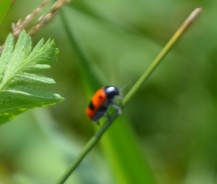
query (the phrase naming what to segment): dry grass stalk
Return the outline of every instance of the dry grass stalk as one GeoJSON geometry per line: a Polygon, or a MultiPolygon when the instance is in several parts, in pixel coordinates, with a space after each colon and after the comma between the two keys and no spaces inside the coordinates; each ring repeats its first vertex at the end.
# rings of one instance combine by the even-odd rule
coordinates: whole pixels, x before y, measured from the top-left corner
{"type": "MultiPolygon", "coordinates": [[[[58,12],[62,6],[71,1],[69,0],[57,0],[51,8],[49,12],[46,14],[41,16],[38,20],[35,26],[32,27],[28,32],[28,34],[32,36],[33,35],[38,32],[41,28],[45,26],[53,20],[55,16],[58,12]]],[[[32,19],[36,17],[43,8],[50,0],[43,0],[43,2],[35,9],[30,13],[32,14],[27,15],[23,21],[20,19],[18,20],[16,24],[12,24],[12,30],[13,30],[12,34],[15,39],[19,36],[20,32],[30,23],[32,19]]],[[[1,45],[0,48],[0,54],[2,53],[4,46],[5,45],[1,45]]]]}

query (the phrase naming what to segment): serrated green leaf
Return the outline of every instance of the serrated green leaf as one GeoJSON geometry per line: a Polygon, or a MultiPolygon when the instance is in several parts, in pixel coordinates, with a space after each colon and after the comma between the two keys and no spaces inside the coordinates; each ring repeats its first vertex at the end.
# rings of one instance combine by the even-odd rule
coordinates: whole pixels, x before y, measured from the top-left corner
{"type": "Polygon", "coordinates": [[[11,34],[10,33],[6,40],[3,52],[2,52],[0,60],[0,81],[2,81],[4,74],[5,71],[8,63],[12,55],[12,52],[14,47],[13,42],[13,38],[11,34]]]}
{"type": "Polygon", "coordinates": [[[55,84],[55,81],[53,79],[46,77],[30,73],[20,73],[22,74],[17,74],[15,78],[11,80],[10,86],[13,86],[17,84],[17,83],[25,85],[30,85],[30,84],[34,85],[38,84],[39,85],[50,85],[55,84]]]}
{"type": "Polygon", "coordinates": [[[0,58],[0,119],[0,125],[10,120],[29,109],[36,107],[40,107],[54,104],[64,99],[59,95],[44,89],[42,87],[56,83],[53,79],[43,76],[36,74],[39,72],[51,68],[47,63],[53,60],[58,51],[53,40],[48,40],[45,44],[43,39],[40,40],[36,46],[32,50],[32,46],[31,37],[27,35],[25,31],[22,31],[18,39],[15,48],[13,42],[13,38],[11,34],[9,34],[6,40],[4,49],[2,54],[0,58]]]}
{"type": "Polygon", "coordinates": [[[36,73],[50,69],[50,65],[44,64],[35,64],[37,65],[26,67],[24,70],[24,72],[35,73],[36,73]]]}

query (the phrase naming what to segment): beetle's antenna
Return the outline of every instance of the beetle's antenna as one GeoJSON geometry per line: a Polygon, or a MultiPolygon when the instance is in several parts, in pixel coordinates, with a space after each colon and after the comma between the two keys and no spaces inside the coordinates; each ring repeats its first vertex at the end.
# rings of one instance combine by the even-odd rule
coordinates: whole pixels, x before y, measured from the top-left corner
{"type": "Polygon", "coordinates": [[[119,91],[118,99],[122,100],[123,99],[122,92],[123,90],[126,86],[126,84],[120,88],[119,91]]]}

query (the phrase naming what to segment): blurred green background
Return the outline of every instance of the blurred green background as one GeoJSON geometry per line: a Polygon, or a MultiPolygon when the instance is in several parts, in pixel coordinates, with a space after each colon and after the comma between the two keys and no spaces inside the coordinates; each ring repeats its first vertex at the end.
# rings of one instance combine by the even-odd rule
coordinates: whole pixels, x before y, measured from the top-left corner
{"type": "MultiPolygon", "coordinates": [[[[175,46],[157,68],[137,95],[127,104],[122,116],[126,118],[132,134],[137,143],[149,171],[148,175],[158,184],[212,184],[217,183],[217,85],[216,59],[217,53],[217,1],[213,0],[206,1],[192,0],[187,1],[175,0],[154,1],[142,0],[94,0],[76,0],[63,7],[52,23],[42,29],[38,34],[33,37],[34,45],[42,37],[54,39],[59,49],[58,61],[53,63],[50,71],[45,74],[54,78],[57,84],[51,89],[64,97],[64,101],[52,107],[30,110],[12,121],[0,127],[0,183],[16,183],[20,184],[35,183],[44,184],[57,182],[58,178],[63,174],[67,167],[94,133],[96,126],[87,119],[84,112],[91,93],[87,86],[94,86],[95,91],[99,87],[97,81],[88,82],[83,76],[85,71],[81,70],[78,51],[72,47],[72,42],[63,24],[63,17],[67,18],[67,24],[82,49],[82,53],[88,57],[94,67],[92,72],[101,80],[106,81],[105,85],[112,84],[121,87],[126,85],[123,94],[127,92],[138,78],[150,64],[163,47],[186,18],[196,7],[202,7],[203,11],[200,17],[175,46]]],[[[108,184],[119,183],[114,171],[115,164],[111,164],[102,144],[93,149],[66,183],[86,184],[108,184]]],[[[0,28],[0,42],[3,43],[7,35],[11,30],[11,23],[23,18],[42,2],[39,0],[17,0],[12,6],[0,28]]],[[[52,3],[42,12],[47,12],[52,3]]],[[[133,167],[127,164],[126,167],[133,167]]]]}

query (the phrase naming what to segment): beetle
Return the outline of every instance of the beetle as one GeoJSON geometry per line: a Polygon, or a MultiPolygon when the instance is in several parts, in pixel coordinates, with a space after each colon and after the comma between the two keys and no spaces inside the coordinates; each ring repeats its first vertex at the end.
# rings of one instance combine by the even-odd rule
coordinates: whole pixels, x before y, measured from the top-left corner
{"type": "Polygon", "coordinates": [[[105,115],[109,116],[107,114],[108,107],[111,105],[117,110],[118,114],[121,114],[122,112],[121,108],[114,102],[114,98],[117,96],[120,99],[122,99],[121,90],[115,86],[109,85],[111,86],[106,86],[99,89],[96,92],[92,97],[90,102],[86,109],[86,114],[89,118],[90,120],[96,122],[98,125],[99,123],[99,119],[105,115]]]}

